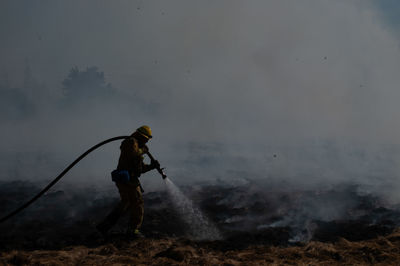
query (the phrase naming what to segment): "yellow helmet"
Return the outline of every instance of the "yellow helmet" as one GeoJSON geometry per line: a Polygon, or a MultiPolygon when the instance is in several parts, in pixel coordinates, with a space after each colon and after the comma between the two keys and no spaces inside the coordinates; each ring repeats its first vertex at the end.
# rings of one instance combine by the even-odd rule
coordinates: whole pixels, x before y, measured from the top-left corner
{"type": "Polygon", "coordinates": [[[152,138],[152,133],[150,127],[146,125],[142,125],[144,126],[139,127],[136,131],[148,139],[152,138]]]}

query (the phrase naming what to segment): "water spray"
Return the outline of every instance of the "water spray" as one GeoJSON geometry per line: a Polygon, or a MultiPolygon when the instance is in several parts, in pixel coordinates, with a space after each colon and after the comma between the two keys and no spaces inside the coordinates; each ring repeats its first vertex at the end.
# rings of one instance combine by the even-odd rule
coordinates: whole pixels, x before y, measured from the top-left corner
{"type": "Polygon", "coordinates": [[[172,197],[173,203],[186,224],[188,225],[190,233],[190,237],[196,240],[216,240],[223,239],[219,231],[213,223],[202,213],[200,209],[195,206],[191,200],[184,195],[181,191],[169,178],[165,178],[164,180],[168,191],[171,197],[172,197]]]}
{"type": "MultiPolygon", "coordinates": [[[[188,226],[190,230],[190,235],[193,239],[198,240],[215,240],[222,239],[221,235],[219,231],[202,213],[199,208],[196,207],[191,200],[184,195],[181,191],[167,176],[158,163],[156,168],[162,177],[165,182],[168,191],[172,198],[173,203],[178,211],[181,215],[188,226]]],[[[152,155],[147,151],[146,153],[152,161],[156,161],[152,155]]]]}

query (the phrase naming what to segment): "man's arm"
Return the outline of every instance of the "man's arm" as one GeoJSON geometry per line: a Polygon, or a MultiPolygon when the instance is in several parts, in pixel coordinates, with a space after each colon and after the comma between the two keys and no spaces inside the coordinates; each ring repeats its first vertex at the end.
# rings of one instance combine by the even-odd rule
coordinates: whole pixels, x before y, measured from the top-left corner
{"type": "Polygon", "coordinates": [[[159,167],[160,167],[160,165],[158,161],[156,160],[152,160],[150,164],[148,164],[142,163],[142,173],[144,173],[150,171],[159,167]]]}
{"type": "MultiPolygon", "coordinates": [[[[145,164],[142,160],[142,173],[145,173],[152,170],[157,168],[161,166],[160,165],[158,161],[153,159],[154,158],[149,158],[151,159],[151,163],[149,164],[145,164]]],[[[147,146],[141,147],[142,153],[147,154],[149,150],[147,146]]]]}

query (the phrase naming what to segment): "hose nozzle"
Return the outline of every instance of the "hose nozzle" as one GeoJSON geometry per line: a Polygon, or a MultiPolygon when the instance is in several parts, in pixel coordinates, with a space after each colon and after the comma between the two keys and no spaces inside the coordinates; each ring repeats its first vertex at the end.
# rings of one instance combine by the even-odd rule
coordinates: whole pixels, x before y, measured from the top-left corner
{"type": "Polygon", "coordinates": [[[160,168],[160,170],[157,169],[158,171],[161,175],[164,180],[165,178],[166,180],[167,176],[164,171],[165,168],[160,168]]]}

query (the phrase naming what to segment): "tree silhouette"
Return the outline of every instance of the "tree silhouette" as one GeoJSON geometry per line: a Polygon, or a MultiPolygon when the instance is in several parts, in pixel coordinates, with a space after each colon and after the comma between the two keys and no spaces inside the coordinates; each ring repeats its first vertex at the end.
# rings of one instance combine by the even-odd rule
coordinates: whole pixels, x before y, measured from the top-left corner
{"type": "Polygon", "coordinates": [[[80,99],[101,98],[107,96],[111,94],[113,90],[111,84],[106,84],[104,73],[99,71],[97,67],[93,66],[94,67],[89,67],[84,71],[80,71],[77,67],[73,67],[70,71],[67,78],[62,82],[64,96],[71,101],[75,101],[80,99]]]}

